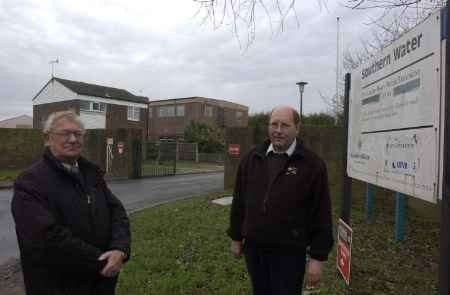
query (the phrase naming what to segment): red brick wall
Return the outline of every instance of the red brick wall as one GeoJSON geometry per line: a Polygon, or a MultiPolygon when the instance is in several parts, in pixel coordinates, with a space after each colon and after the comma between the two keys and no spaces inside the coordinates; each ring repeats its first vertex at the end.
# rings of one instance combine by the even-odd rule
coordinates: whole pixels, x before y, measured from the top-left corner
{"type": "Polygon", "coordinates": [[[131,121],[127,119],[128,110],[127,106],[108,104],[107,108],[106,117],[106,129],[110,130],[123,129],[137,129],[142,130],[145,136],[147,132],[147,109],[141,109],[141,121],[131,121]]]}
{"type": "Polygon", "coordinates": [[[225,127],[247,127],[248,123],[248,112],[227,108],[224,109],[225,127]],[[243,113],[242,117],[238,120],[236,114],[237,112],[241,112],[243,113]]]}
{"type": "Polygon", "coordinates": [[[50,103],[38,105],[33,105],[33,128],[37,128],[42,129],[45,122],[50,114],[54,112],[61,111],[72,110],[79,114],[80,109],[79,108],[79,100],[69,100],[71,101],[66,101],[50,103]]]}
{"type": "Polygon", "coordinates": [[[158,117],[159,113],[159,106],[151,106],[152,115],[149,119],[148,124],[149,124],[148,131],[150,138],[156,139],[163,136],[174,137],[175,135],[182,136],[186,127],[190,124],[191,121],[198,121],[217,126],[222,128],[227,127],[246,127],[248,123],[248,112],[243,112],[243,115],[240,121],[236,121],[236,110],[229,108],[222,108],[217,105],[199,102],[185,103],[185,116],[181,117],[158,117]],[[211,106],[213,109],[213,117],[204,117],[204,110],[205,106],[211,106]]]}

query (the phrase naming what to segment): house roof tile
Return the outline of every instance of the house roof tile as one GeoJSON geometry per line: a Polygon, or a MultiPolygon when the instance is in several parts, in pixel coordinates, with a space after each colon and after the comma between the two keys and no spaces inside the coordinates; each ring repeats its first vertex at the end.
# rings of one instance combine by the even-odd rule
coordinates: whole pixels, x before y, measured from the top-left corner
{"type": "Polygon", "coordinates": [[[78,94],[87,95],[105,98],[110,99],[114,99],[134,102],[137,103],[148,103],[148,98],[141,96],[136,96],[126,90],[117,88],[109,87],[93,84],[81,82],[58,78],[55,77],[54,79],[62,84],[66,87],[78,94]]]}

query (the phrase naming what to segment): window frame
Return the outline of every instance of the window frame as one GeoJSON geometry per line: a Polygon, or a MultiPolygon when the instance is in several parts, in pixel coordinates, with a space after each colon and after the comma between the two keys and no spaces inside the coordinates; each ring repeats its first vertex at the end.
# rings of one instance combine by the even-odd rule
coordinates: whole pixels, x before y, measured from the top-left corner
{"type": "Polygon", "coordinates": [[[106,109],[106,103],[94,101],[84,100],[80,100],[79,107],[80,107],[80,111],[92,112],[97,113],[105,113],[106,109]],[[96,109],[95,110],[94,105],[98,106],[98,109],[96,109]],[[89,106],[88,109],[85,107],[89,106]]]}
{"type": "Polygon", "coordinates": [[[175,112],[175,105],[167,105],[163,106],[159,106],[158,111],[158,117],[163,118],[171,117],[175,117],[176,113],[175,112]]]}
{"type": "Polygon", "coordinates": [[[204,117],[207,117],[212,118],[214,115],[214,107],[210,105],[207,105],[207,103],[204,107],[204,117]]]}
{"type": "Polygon", "coordinates": [[[131,105],[127,106],[127,120],[129,121],[133,121],[137,122],[141,121],[141,108],[137,106],[129,106],[131,105]]]}
{"type": "Polygon", "coordinates": [[[176,105],[175,115],[178,117],[184,117],[185,115],[185,105],[176,105]],[[180,113],[180,109],[182,110],[180,113]]]}

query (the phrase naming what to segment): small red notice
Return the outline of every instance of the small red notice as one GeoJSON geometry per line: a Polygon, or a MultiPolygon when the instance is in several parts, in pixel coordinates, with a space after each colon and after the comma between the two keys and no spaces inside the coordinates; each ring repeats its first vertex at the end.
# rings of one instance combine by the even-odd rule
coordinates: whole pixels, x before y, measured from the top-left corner
{"type": "Polygon", "coordinates": [[[118,152],[119,154],[123,154],[124,148],[124,143],[122,142],[118,142],[117,145],[118,152]]]}
{"type": "Polygon", "coordinates": [[[238,144],[229,144],[228,147],[228,154],[234,156],[239,156],[240,154],[240,145],[238,144]]]}
{"type": "Polygon", "coordinates": [[[341,274],[345,281],[348,286],[350,282],[350,275],[351,255],[352,233],[352,229],[340,218],[338,222],[337,237],[337,253],[336,258],[337,268],[341,274]]]}

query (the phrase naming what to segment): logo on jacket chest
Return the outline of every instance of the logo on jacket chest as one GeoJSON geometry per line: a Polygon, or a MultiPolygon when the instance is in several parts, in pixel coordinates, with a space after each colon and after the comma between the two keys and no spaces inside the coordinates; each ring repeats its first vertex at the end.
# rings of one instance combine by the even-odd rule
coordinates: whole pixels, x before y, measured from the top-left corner
{"type": "Polygon", "coordinates": [[[287,167],[285,174],[286,175],[297,175],[297,167],[293,166],[288,166],[290,167],[287,167]]]}

